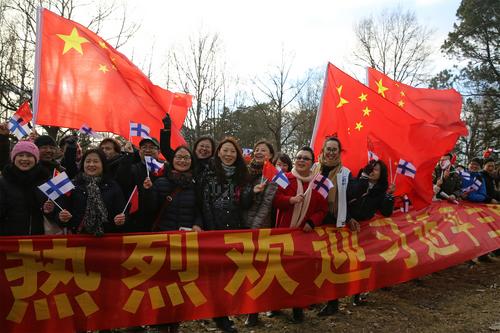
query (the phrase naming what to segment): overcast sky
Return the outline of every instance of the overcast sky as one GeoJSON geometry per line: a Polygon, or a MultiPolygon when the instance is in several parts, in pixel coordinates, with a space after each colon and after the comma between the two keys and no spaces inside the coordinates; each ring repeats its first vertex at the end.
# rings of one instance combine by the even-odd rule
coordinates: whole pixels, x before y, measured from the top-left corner
{"type": "Polygon", "coordinates": [[[140,22],[142,28],[121,51],[131,58],[133,53],[134,62],[140,67],[147,63],[154,42],[153,63],[153,82],[162,85],[163,74],[161,67],[168,49],[177,44],[184,44],[189,36],[195,34],[200,30],[219,34],[223,42],[225,58],[228,70],[231,74],[246,79],[265,73],[271,66],[279,64],[282,48],[294,55],[293,71],[295,75],[300,75],[310,68],[323,68],[328,61],[359,77],[362,71],[354,65],[352,53],[355,45],[353,27],[360,18],[376,13],[385,8],[392,8],[400,5],[405,9],[415,10],[420,23],[436,30],[435,38],[432,42],[436,49],[433,58],[433,72],[453,65],[439,51],[439,47],[453,26],[457,9],[460,4],[460,0],[410,0],[404,1],[382,0],[315,0],[301,1],[255,0],[251,1],[227,0],[185,0],[177,1],[155,0],[127,0],[126,2],[132,20],[140,22]]]}

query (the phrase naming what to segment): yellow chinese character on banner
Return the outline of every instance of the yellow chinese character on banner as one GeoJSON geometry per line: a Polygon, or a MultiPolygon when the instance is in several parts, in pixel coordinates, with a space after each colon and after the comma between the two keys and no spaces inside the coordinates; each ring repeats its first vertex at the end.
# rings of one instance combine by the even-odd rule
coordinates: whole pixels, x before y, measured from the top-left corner
{"type": "MultiPolygon", "coordinates": [[[[386,250],[378,254],[388,263],[394,260],[401,250],[401,252],[406,252],[408,255],[404,260],[406,267],[409,268],[415,267],[418,263],[418,257],[416,251],[409,246],[407,240],[406,234],[400,231],[397,224],[393,222],[392,218],[382,218],[370,222],[370,226],[375,228],[382,227],[389,227],[393,235],[397,237],[392,237],[387,235],[383,233],[376,229],[376,235],[377,239],[390,242],[392,245],[386,250]]],[[[411,219],[411,215],[407,214],[407,219],[411,219]]],[[[414,223],[414,221],[409,221],[410,223],[414,223]]]]}
{"type": "Polygon", "coordinates": [[[360,263],[366,260],[364,251],[358,244],[358,237],[357,233],[350,233],[345,230],[328,227],[324,229],[320,228],[314,230],[321,237],[328,236],[326,240],[316,241],[313,242],[313,249],[321,254],[322,262],[321,272],[314,281],[314,282],[319,289],[326,281],[335,284],[345,283],[369,278],[371,272],[371,268],[359,269],[360,263]],[[349,266],[349,272],[345,273],[335,273],[332,269],[332,263],[336,270],[347,262],[349,266]]]}
{"type": "Polygon", "coordinates": [[[194,231],[182,234],[163,234],[128,236],[123,237],[124,244],[135,244],[134,250],[122,265],[126,270],[137,270],[137,273],[122,279],[123,283],[132,291],[122,309],[132,313],[136,313],[147,291],[137,288],[154,277],[164,267],[168,257],[168,270],[176,272],[180,282],[172,282],[165,285],[156,285],[147,288],[152,309],[158,309],[166,306],[164,294],[173,306],[185,303],[185,295],[196,306],[200,306],[208,301],[196,284],[199,274],[198,235],[194,231]]]}
{"type": "Polygon", "coordinates": [[[466,235],[474,244],[477,248],[480,244],[479,241],[472,234],[469,230],[474,228],[474,225],[471,223],[464,223],[460,218],[454,207],[449,206],[447,207],[443,207],[439,208],[439,213],[444,216],[444,221],[452,225],[451,230],[454,234],[462,233],[466,235]]]}
{"type": "Polygon", "coordinates": [[[292,256],[294,252],[294,244],[291,234],[271,235],[271,229],[259,230],[258,245],[258,249],[256,252],[251,232],[233,233],[225,235],[225,244],[242,244],[243,250],[239,251],[234,248],[225,254],[237,265],[238,269],[224,289],[231,295],[235,295],[246,279],[255,286],[246,293],[253,299],[257,299],[260,296],[267,290],[274,279],[275,279],[285,291],[291,295],[299,284],[287,274],[282,264],[281,259],[282,255],[292,256]],[[266,262],[266,267],[262,276],[257,270],[254,265],[254,261],[266,262]],[[260,277],[260,281],[256,282],[260,277]]]}
{"type": "Polygon", "coordinates": [[[59,319],[75,315],[67,293],[52,294],[60,283],[66,285],[72,280],[84,292],[73,297],[85,315],[89,316],[99,310],[88,291],[95,291],[99,286],[101,278],[99,273],[86,271],[85,264],[86,247],[67,247],[67,239],[52,239],[53,248],[39,251],[33,250],[33,241],[29,240],[19,240],[19,251],[15,253],[7,253],[7,260],[21,260],[21,265],[5,269],[6,280],[10,282],[22,279],[22,284],[10,287],[15,300],[7,317],[8,320],[18,323],[22,321],[26,313],[29,303],[39,290],[48,296],[34,299],[33,302],[36,320],[46,320],[51,318],[49,307],[48,298],[53,296],[59,319]],[[38,289],[38,273],[48,272],[48,277],[38,289]],[[67,270],[68,261],[71,265],[72,271],[67,270]],[[45,266],[40,260],[48,261],[45,266]]]}
{"type": "Polygon", "coordinates": [[[425,213],[425,217],[421,221],[421,225],[414,228],[414,232],[418,239],[423,243],[428,246],[428,255],[433,259],[435,259],[436,254],[443,256],[447,256],[459,251],[456,245],[450,244],[448,240],[444,234],[439,230],[435,221],[429,221],[430,219],[429,215],[425,213]]]}

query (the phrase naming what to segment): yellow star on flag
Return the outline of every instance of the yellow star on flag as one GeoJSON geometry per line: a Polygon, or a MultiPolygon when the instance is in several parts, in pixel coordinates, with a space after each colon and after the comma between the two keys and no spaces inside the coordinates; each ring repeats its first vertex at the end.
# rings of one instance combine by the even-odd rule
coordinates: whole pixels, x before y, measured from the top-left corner
{"type": "Polygon", "coordinates": [[[99,71],[103,72],[104,73],[108,72],[109,70],[106,65],[104,65],[100,64],[99,67],[99,71]]]}
{"type": "Polygon", "coordinates": [[[106,43],[104,41],[100,41],[98,42],[101,47],[102,48],[107,49],[106,43]]]}
{"type": "Polygon", "coordinates": [[[398,106],[402,108],[403,108],[405,104],[403,100],[399,100],[398,102],[398,106]]]}
{"type": "Polygon", "coordinates": [[[357,98],[359,98],[361,102],[366,101],[367,101],[367,97],[368,95],[363,93],[357,98]]]}
{"type": "Polygon", "coordinates": [[[343,106],[345,104],[349,103],[348,101],[341,96],[341,94],[343,86],[341,84],[337,89],[339,96],[339,102],[337,106],[337,108],[339,108],[343,106]]]}
{"type": "Polygon", "coordinates": [[[382,95],[385,99],[385,91],[390,90],[387,87],[383,86],[382,79],[380,79],[376,84],[378,88],[378,94],[382,95]]]}
{"type": "Polygon", "coordinates": [[[361,131],[361,130],[363,127],[362,122],[356,122],[355,130],[356,128],[356,130],[361,131]]]}
{"type": "Polygon", "coordinates": [[[405,95],[404,91],[400,91],[400,94],[403,98],[405,95]]]}
{"type": "Polygon", "coordinates": [[[67,53],[70,49],[73,49],[79,53],[83,55],[82,46],[81,44],[89,42],[88,40],[78,34],[76,27],[75,26],[72,30],[70,35],[57,34],[58,37],[62,39],[65,43],[64,45],[63,54],[67,53]]]}
{"type": "Polygon", "coordinates": [[[371,111],[373,111],[368,108],[369,107],[364,107],[366,108],[362,110],[363,112],[363,116],[369,116],[371,111]]]}

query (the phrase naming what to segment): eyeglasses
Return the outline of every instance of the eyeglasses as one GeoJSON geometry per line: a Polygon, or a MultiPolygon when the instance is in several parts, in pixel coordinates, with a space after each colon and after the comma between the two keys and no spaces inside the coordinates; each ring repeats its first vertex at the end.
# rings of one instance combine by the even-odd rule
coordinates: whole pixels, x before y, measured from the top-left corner
{"type": "Polygon", "coordinates": [[[174,159],[177,160],[183,160],[187,161],[191,160],[191,157],[188,155],[184,155],[186,156],[174,156],[174,159]]]}
{"type": "Polygon", "coordinates": [[[338,148],[332,148],[329,147],[325,148],[325,151],[331,153],[333,153],[338,152],[338,148]]]}
{"type": "Polygon", "coordinates": [[[144,145],[139,148],[142,150],[158,150],[158,147],[153,145],[144,145]]]}
{"type": "Polygon", "coordinates": [[[307,161],[311,161],[312,159],[308,157],[302,156],[296,156],[295,159],[297,161],[302,160],[307,161]]]}

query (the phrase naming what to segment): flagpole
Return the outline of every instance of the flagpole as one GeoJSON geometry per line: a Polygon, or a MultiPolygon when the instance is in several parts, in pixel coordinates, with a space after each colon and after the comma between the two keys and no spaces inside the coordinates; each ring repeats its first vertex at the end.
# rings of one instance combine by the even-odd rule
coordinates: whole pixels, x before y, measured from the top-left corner
{"type": "Polygon", "coordinates": [[[392,183],[392,184],[396,184],[395,183],[398,173],[396,168],[396,171],[393,182],[392,183]]]}
{"type": "Polygon", "coordinates": [[[134,194],[137,189],[137,185],[136,185],[133,190],[124,208],[122,212],[122,214],[124,214],[127,208],[127,207],[131,201],[132,198],[134,194]]]}
{"type": "Polygon", "coordinates": [[[329,63],[328,63],[325,70],[325,76],[323,86],[323,88],[321,96],[320,103],[317,110],[311,139],[310,146],[314,149],[315,143],[316,145],[315,139],[317,131],[318,131],[320,115],[320,111],[322,110],[323,102],[323,97],[324,97],[327,85],[328,75],[328,71],[329,63]]]}
{"type": "Polygon", "coordinates": [[[49,200],[53,202],[61,211],[64,210],[56,201],[49,198],[49,200]]]}
{"type": "Polygon", "coordinates": [[[392,166],[392,160],[389,156],[389,165],[390,171],[391,183],[394,184],[392,180],[393,179],[392,166]]]}
{"type": "Polygon", "coordinates": [[[44,8],[40,5],[37,9],[37,14],[36,37],[35,58],[34,81],[34,86],[32,98],[33,106],[33,117],[32,121],[33,125],[33,131],[36,132],[36,126],[37,116],[39,108],[40,84],[40,66],[41,60],[42,42],[42,19],[43,17],[42,12],[44,8]]]}

